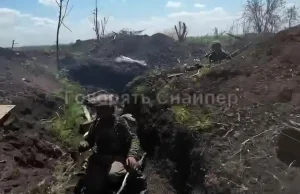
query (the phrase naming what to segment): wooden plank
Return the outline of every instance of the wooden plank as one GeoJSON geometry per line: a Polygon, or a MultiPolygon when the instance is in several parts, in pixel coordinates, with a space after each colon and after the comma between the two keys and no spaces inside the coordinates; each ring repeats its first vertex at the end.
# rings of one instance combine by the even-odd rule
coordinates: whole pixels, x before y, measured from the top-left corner
{"type": "Polygon", "coordinates": [[[0,105],[0,125],[2,125],[8,117],[10,112],[15,106],[16,105],[0,105]]]}

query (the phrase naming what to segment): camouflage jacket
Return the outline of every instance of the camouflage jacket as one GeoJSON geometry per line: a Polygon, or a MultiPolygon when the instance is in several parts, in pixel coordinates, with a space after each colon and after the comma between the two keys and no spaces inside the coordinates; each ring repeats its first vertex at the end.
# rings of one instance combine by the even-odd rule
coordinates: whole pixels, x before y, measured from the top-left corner
{"type": "Polygon", "coordinates": [[[230,54],[225,51],[223,49],[219,52],[216,52],[214,51],[210,53],[209,57],[208,57],[211,62],[218,62],[228,58],[230,58],[230,54]]]}
{"type": "Polygon", "coordinates": [[[118,116],[114,116],[109,120],[102,120],[99,118],[94,121],[89,130],[89,132],[85,139],[89,143],[89,147],[93,147],[96,143],[97,149],[97,154],[112,155],[124,157],[128,157],[130,156],[135,157],[138,161],[141,157],[140,152],[140,143],[135,131],[134,127],[130,127],[127,117],[118,116]]]}

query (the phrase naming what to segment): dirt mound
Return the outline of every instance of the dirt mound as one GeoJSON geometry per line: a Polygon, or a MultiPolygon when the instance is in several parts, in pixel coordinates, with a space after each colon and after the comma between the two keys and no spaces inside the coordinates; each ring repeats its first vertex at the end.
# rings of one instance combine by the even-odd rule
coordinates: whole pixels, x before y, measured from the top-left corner
{"type": "Polygon", "coordinates": [[[6,99],[17,106],[12,111],[12,115],[3,127],[0,127],[0,134],[1,138],[0,145],[0,152],[1,158],[0,167],[1,171],[0,176],[0,193],[20,193],[29,190],[45,179],[51,178],[51,172],[54,168],[57,160],[62,155],[62,151],[58,146],[54,144],[55,141],[46,128],[45,122],[42,120],[49,119],[54,115],[54,111],[62,103],[53,98],[47,97],[45,93],[38,92],[33,89],[26,94],[30,94],[30,96],[21,94],[17,96],[6,99]]]}
{"type": "MultiPolygon", "coordinates": [[[[186,75],[175,79],[169,84],[162,76],[148,77],[143,86],[143,90],[153,91],[147,94],[155,98],[155,94],[165,88],[174,88],[170,94],[209,95],[210,101],[198,101],[194,104],[188,103],[187,107],[180,103],[178,104],[188,110],[197,109],[210,111],[211,123],[211,131],[197,131],[188,129],[174,118],[170,110],[175,107],[171,104],[160,105],[153,103],[149,106],[140,104],[130,106],[129,110],[139,118],[140,124],[140,137],[147,151],[159,154],[159,158],[154,157],[156,162],[162,159],[174,165],[155,168],[162,174],[168,173],[169,180],[179,193],[234,193],[296,193],[300,191],[296,183],[299,179],[299,171],[297,167],[299,163],[299,155],[294,148],[299,142],[299,109],[300,105],[299,96],[300,69],[299,64],[300,58],[298,52],[300,48],[300,26],[287,30],[283,31],[260,43],[252,45],[248,50],[238,56],[229,63],[214,67],[207,73],[193,79],[186,75]],[[219,102],[219,97],[226,100],[219,102]]],[[[181,112],[178,119],[184,119],[188,113],[181,112]]],[[[142,89],[141,85],[133,87],[136,91],[142,89]]],[[[199,122],[202,119],[198,116],[199,122]]]]}
{"type": "Polygon", "coordinates": [[[175,42],[173,39],[163,34],[158,33],[151,36],[145,35],[128,35],[116,36],[115,40],[113,35],[102,40],[98,48],[94,52],[90,52],[90,50],[96,42],[91,40],[81,42],[73,45],[70,52],[82,54],[74,55],[68,54],[62,61],[61,69],[64,68],[68,69],[71,79],[78,81],[85,86],[89,85],[108,89],[109,88],[120,92],[127,83],[137,76],[142,74],[146,70],[152,69],[155,67],[171,67],[192,58],[196,58],[202,56],[204,53],[202,46],[194,44],[188,44],[175,42]],[[123,62],[119,63],[115,62],[115,58],[122,55],[137,60],[144,60],[147,64],[146,68],[140,65],[123,62]]]}
{"type": "Polygon", "coordinates": [[[203,46],[199,45],[198,46],[178,43],[173,39],[161,33],[158,33],[151,36],[145,35],[124,35],[110,36],[105,38],[99,43],[99,47],[94,53],[90,53],[90,50],[96,42],[91,40],[86,41],[82,41],[78,46],[73,46],[73,52],[82,52],[87,54],[91,54],[93,57],[100,58],[111,58],[113,59],[121,55],[129,57],[134,59],[141,60],[145,60],[149,66],[171,66],[178,63],[178,59],[182,61],[190,57],[199,57],[204,54],[203,46]]]}
{"type": "Polygon", "coordinates": [[[37,60],[31,59],[28,56],[24,57],[14,57],[7,60],[7,53],[15,53],[6,50],[3,58],[0,55],[0,104],[13,104],[17,106],[12,111],[12,115],[8,121],[4,126],[0,127],[0,134],[1,138],[0,143],[0,193],[18,193],[27,192],[30,188],[34,187],[46,178],[51,178],[51,171],[62,151],[52,142],[56,142],[48,132],[46,123],[43,119],[52,119],[55,110],[63,103],[57,98],[50,97],[52,93],[59,89],[59,86],[55,79],[54,75],[50,73],[37,60]]]}
{"type": "Polygon", "coordinates": [[[211,182],[214,190],[225,191],[231,189],[231,193],[237,193],[242,190],[248,190],[245,192],[270,193],[277,193],[300,192],[293,189],[292,182],[298,180],[297,169],[294,169],[292,163],[286,163],[286,161],[291,161],[291,156],[296,163],[298,159],[292,150],[285,150],[283,144],[282,136],[286,136],[292,141],[299,141],[296,136],[291,136],[283,131],[292,128],[284,125],[290,120],[299,122],[297,114],[300,105],[299,96],[299,77],[300,69],[299,65],[300,58],[296,51],[300,49],[300,26],[280,32],[267,40],[255,45],[246,52],[229,63],[211,70],[200,82],[202,86],[200,92],[217,94],[234,95],[238,97],[238,102],[227,109],[223,107],[214,105],[214,110],[223,110],[215,115],[215,121],[220,124],[215,129],[215,133],[221,134],[214,138],[208,146],[217,147],[218,151],[212,149],[207,151],[208,160],[210,165],[209,171],[212,176],[206,180],[211,182]],[[282,156],[279,157],[276,150],[284,150],[286,155],[286,159],[282,156]],[[221,186],[227,182],[231,182],[230,186],[221,186]]]}

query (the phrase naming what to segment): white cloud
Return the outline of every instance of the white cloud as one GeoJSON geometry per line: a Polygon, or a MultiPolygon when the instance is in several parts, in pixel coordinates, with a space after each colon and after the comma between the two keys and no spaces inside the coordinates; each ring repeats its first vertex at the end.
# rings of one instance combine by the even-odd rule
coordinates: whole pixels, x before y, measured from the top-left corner
{"type": "Polygon", "coordinates": [[[198,3],[193,5],[195,6],[193,7],[202,8],[207,7],[203,4],[198,3]]]}
{"type": "Polygon", "coordinates": [[[38,2],[47,6],[57,6],[57,4],[56,0],[38,0],[38,2]]]}
{"type": "MultiPolygon", "coordinates": [[[[226,30],[237,17],[237,15],[233,15],[227,12],[221,7],[210,10],[202,10],[194,12],[182,11],[174,12],[161,17],[153,17],[144,20],[138,19],[127,19],[114,17],[110,17],[107,27],[107,32],[118,31],[124,28],[135,30],[141,30],[146,29],[145,32],[150,35],[154,33],[161,32],[168,30],[173,30],[173,26],[180,21],[187,23],[189,35],[197,36],[198,35],[204,35],[208,33],[212,33],[212,30],[216,25],[219,29],[226,30]]],[[[20,11],[6,8],[0,8],[0,46],[10,46],[12,40],[16,40],[20,46],[25,45],[34,45],[55,44],[56,21],[56,17],[50,18],[45,18],[22,13],[20,11]]],[[[60,43],[67,43],[74,42],[78,39],[82,39],[82,40],[94,38],[95,36],[93,31],[91,22],[88,18],[84,18],[80,21],[74,20],[69,16],[65,21],[66,25],[73,31],[71,33],[63,27],[61,28],[60,39],[60,43]]]]}
{"type": "Polygon", "coordinates": [[[33,21],[35,26],[50,26],[48,27],[52,26],[52,27],[56,26],[57,22],[51,19],[48,18],[34,17],[29,18],[33,21]]]}
{"type": "Polygon", "coordinates": [[[181,7],[181,2],[169,1],[168,1],[166,5],[166,7],[172,8],[176,8],[181,7]]]}

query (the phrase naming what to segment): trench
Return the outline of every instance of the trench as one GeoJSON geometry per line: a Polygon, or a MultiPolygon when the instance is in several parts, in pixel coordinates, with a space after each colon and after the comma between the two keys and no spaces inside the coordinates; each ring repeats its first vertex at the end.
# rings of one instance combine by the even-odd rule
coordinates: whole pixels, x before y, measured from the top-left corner
{"type": "Polygon", "coordinates": [[[166,110],[168,105],[162,105],[150,107],[141,103],[141,99],[134,103],[128,103],[123,110],[127,113],[131,113],[137,120],[139,126],[138,135],[140,140],[141,146],[145,152],[147,152],[150,160],[155,164],[157,171],[167,176],[169,180],[168,180],[177,193],[182,194],[191,193],[193,189],[197,187],[201,190],[204,190],[203,185],[205,173],[200,169],[204,168],[204,158],[201,153],[203,149],[195,149],[199,144],[198,134],[189,131],[173,123],[169,119],[169,115],[166,110]],[[165,164],[170,162],[173,164],[165,164]]]}
{"type": "Polygon", "coordinates": [[[289,166],[290,165],[294,167],[300,167],[300,153],[298,149],[299,149],[300,136],[300,132],[296,130],[292,129],[285,129],[280,133],[277,145],[277,155],[278,159],[282,161],[284,163],[289,166]]]}
{"type": "Polygon", "coordinates": [[[112,68],[93,65],[88,67],[84,66],[74,69],[69,70],[69,75],[71,79],[78,82],[82,85],[87,87],[92,86],[92,87],[104,89],[118,91],[116,92],[121,92],[128,82],[130,82],[136,75],[133,73],[128,73],[126,74],[121,72],[117,72],[112,69],[112,68]]]}
{"type": "Polygon", "coordinates": [[[133,80],[137,76],[142,74],[145,70],[136,65],[119,63],[120,64],[116,64],[113,60],[109,59],[97,60],[98,59],[86,58],[78,59],[72,56],[67,56],[61,60],[62,62],[59,67],[60,70],[67,69],[67,76],[69,79],[77,82],[86,88],[103,89],[110,91],[115,91],[113,92],[121,93],[126,84],[133,80]]]}
{"type": "MultiPolygon", "coordinates": [[[[200,155],[200,151],[195,151],[195,147],[197,143],[195,140],[194,134],[190,133],[185,129],[171,122],[167,111],[168,105],[157,105],[152,107],[142,104],[141,99],[134,98],[124,106],[124,113],[131,113],[136,119],[138,123],[138,134],[142,149],[148,153],[149,159],[155,163],[155,170],[160,174],[164,174],[177,193],[182,194],[190,193],[193,188],[201,186],[204,179],[204,174],[197,168],[203,166],[203,159],[200,155]]],[[[116,91],[121,94],[123,92],[129,93],[128,91],[124,91],[125,86],[137,76],[138,72],[126,72],[118,71],[114,68],[109,66],[102,66],[94,64],[87,65],[82,65],[69,69],[69,78],[78,82],[84,86],[90,86],[97,88],[112,90],[116,91]]]]}

